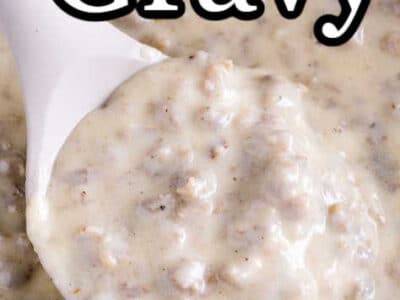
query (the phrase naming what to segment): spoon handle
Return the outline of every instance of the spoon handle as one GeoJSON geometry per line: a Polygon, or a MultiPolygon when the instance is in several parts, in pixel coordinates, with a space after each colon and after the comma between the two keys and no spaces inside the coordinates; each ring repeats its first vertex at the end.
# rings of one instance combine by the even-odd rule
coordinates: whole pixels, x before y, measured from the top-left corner
{"type": "Polygon", "coordinates": [[[7,36],[16,61],[24,96],[28,137],[26,195],[27,200],[44,197],[55,157],[66,138],[82,117],[99,105],[111,91],[130,75],[147,65],[163,58],[157,53],[145,60],[141,54],[145,46],[132,39],[106,22],[87,22],[76,19],[66,14],[51,0],[16,0],[12,1],[0,1],[0,23],[7,36]]]}

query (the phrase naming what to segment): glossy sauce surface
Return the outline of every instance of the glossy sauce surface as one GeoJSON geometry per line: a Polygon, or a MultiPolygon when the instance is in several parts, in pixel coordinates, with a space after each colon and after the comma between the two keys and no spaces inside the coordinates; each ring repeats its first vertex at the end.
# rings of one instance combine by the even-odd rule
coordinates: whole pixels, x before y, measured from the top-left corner
{"type": "MultiPolygon", "coordinates": [[[[146,21],[134,15],[114,23],[126,32],[174,56],[191,55],[197,48],[230,58],[237,64],[252,67],[261,66],[305,85],[313,102],[313,111],[309,116],[310,127],[324,135],[324,143],[335,152],[343,154],[352,165],[352,169],[361,177],[370,178],[375,184],[367,184],[373,189],[363,191],[378,199],[384,216],[384,221],[378,228],[379,244],[374,268],[379,271],[370,272],[375,292],[361,296],[354,294],[343,296],[341,289],[333,299],[397,299],[400,292],[397,283],[399,279],[399,241],[397,232],[399,227],[400,153],[399,103],[400,95],[400,2],[396,0],[380,0],[372,1],[368,12],[358,32],[350,42],[338,48],[327,48],[317,43],[312,32],[314,23],[322,14],[339,12],[339,4],[335,1],[308,2],[302,16],[289,22],[280,16],[271,2],[267,4],[268,9],[263,17],[253,22],[239,22],[232,19],[221,22],[207,22],[195,16],[189,9],[180,21],[146,21]]],[[[331,265],[341,279],[348,276],[350,267],[339,270],[336,257],[317,256],[323,251],[317,248],[311,263],[331,265]]],[[[355,219],[352,212],[342,217],[347,220],[355,219]]],[[[332,299],[321,294],[320,299],[332,299]]]]}
{"type": "Polygon", "coordinates": [[[391,281],[382,265],[388,249],[377,237],[386,224],[386,215],[383,209],[377,181],[358,164],[348,159],[348,151],[336,147],[334,139],[313,123],[312,116],[321,114],[307,87],[263,69],[235,67],[230,60],[218,58],[200,52],[188,58],[173,59],[139,73],[121,87],[102,108],[92,113],[78,125],[58,157],[48,194],[49,218],[40,226],[41,235],[33,239],[44,264],[67,299],[132,299],[181,299],[372,299],[381,292],[381,299],[389,299],[382,287],[391,281]]]}
{"type": "MultiPolygon", "coordinates": [[[[328,48],[317,44],[312,33],[313,22],[322,14],[338,12],[339,4],[335,1],[324,0],[307,4],[304,14],[298,20],[288,21],[279,16],[271,1],[264,16],[257,21],[241,22],[234,20],[207,23],[188,10],[183,19],[171,21],[146,21],[133,16],[117,21],[116,25],[143,41],[173,56],[189,57],[201,49],[232,60],[235,66],[262,67],[269,74],[279,74],[289,79],[294,86],[303,85],[306,89],[297,107],[306,129],[302,129],[310,139],[313,152],[296,149],[300,156],[311,156],[312,174],[298,161],[299,168],[317,189],[312,191],[311,204],[294,205],[294,212],[310,207],[315,218],[306,222],[300,218],[303,213],[281,213],[293,210],[293,203],[270,202],[268,209],[262,200],[232,207],[227,211],[219,209],[230,217],[210,224],[222,231],[221,236],[206,231],[205,241],[185,238],[185,244],[195,247],[221,245],[221,252],[208,253],[184,251],[197,254],[171,263],[161,286],[143,284],[138,280],[145,269],[151,279],[162,276],[151,268],[139,269],[134,280],[114,289],[118,282],[113,282],[108,289],[115,299],[164,299],[164,295],[185,299],[225,299],[265,299],[365,299],[390,300],[399,298],[400,262],[398,233],[400,214],[398,199],[400,195],[400,127],[400,2],[396,0],[374,0],[361,28],[353,40],[340,48],[328,48]],[[301,247],[290,247],[297,239],[304,240],[305,232],[312,233],[300,261],[287,261],[287,257],[295,257],[301,247]],[[273,235],[280,236],[265,255],[266,236],[261,234],[270,224],[273,235]],[[259,274],[270,279],[270,271],[279,283],[285,282],[284,286],[261,284],[250,274],[259,274]],[[255,224],[266,220],[270,222],[260,228],[255,224]],[[302,226],[293,232],[293,222],[302,226]],[[295,249],[284,258],[285,249],[295,249]],[[338,203],[325,199],[341,199],[338,203]],[[227,230],[228,225],[238,231],[227,230]]],[[[22,169],[25,152],[23,116],[11,55],[1,40],[0,73],[1,106],[0,111],[1,134],[6,143],[0,158],[0,189],[3,195],[0,200],[0,300],[61,299],[41,269],[24,232],[23,192],[21,188],[24,177],[22,169]]],[[[163,249],[170,232],[178,232],[170,238],[178,245],[182,240],[182,230],[169,224],[164,232],[161,226],[149,229],[146,222],[167,224],[168,206],[175,201],[163,194],[160,198],[149,200],[140,213],[148,213],[152,217],[137,221],[147,230],[160,230],[161,240],[150,240],[149,254],[156,244],[163,249]]],[[[108,220],[99,226],[85,228],[82,240],[92,249],[90,238],[110,235],[111,252],[135,231],[98,231],[98,227],[113,223],[108,220]]],[[[66,280],[57,282],[67,296],[76,299],[98,294],[99,299],[114,299],[105,292],[96,291],[93,284],[88,291],[79,287],[81,283],[77,278],[74,286],[65,287],[66,280]]],[[[270,143],[264,127],[251,133],[248,156],[258,156],[260,143],[270,143]]],[[[68,191],[84,198],[80,185],[87,175],[83,172],[74,175],[71,184],[79,186],[68,191]]],[[[218,175],[217,179],[242,187],[243,179],[229,171],[229,176],[218,175]]],[[[225,148],[225,143],[217,140],[221,144],[208,152],[211,158],[230,154],[225,148]]],[[[188,187],[210,183],[200,175],[187,178],[188,187]]],[[[284,171],[291,168],[276,165],[274,179],[282,184],[285,179],[284,171]]],[[[166,128],[171,120],[163,114],[163,105],[153,112],[166,128]]],[[[228,122],[220,114],[206,111],[204,120],[221,117],[217,123],[228,122]]],[[[203,222],[188,224],[188,232],[199,231],[203,222]]],[[[169,167],[179,167],[191,159],[171,161],[169,167]]],[[[206,202],[205,212],[219,210],[217,205],[206,202]]],[[[101,256],[101,263],[114,264],[113,256],[101,256]]],[[[173,82],[164,89],[173,89],[178,72],[169,76],[173,82]]],[[[122,220],[129,224],[131,214],[137,211],[132,208],[122,220]]],[[[179,196],[186,199],[189,190],[182,187],[179,196]]],[[[75,271],[67,268],[61,276],[65,279],[75,271]]],[[[146,167],[160,171],[159,167],[150,160],[146,167]]],[[[251,193],[258,183],[246,182],[251,193]]],[[[176,144],[166,152],[179,150],[176,144]]],[[[304,138],[293,138],[298,145],[304,138]]],[[[116,155],[123,155],[124,150],[118,149],[116,155]]],[[[247,145],[233,145],[236,150],[247,145]]],[[[292,133],[293,126],[283,128],[292,133]]],[[[160,81],[154,80],[152,87],[157,86],[160,81]]],[[[83,223],[73,220],[71,226],[83,223]]],[[[248,85],[247,90],[259,91],[248,85]]],[[[192,219],[203,217],[196,213],[192,219]]],[[[151,256],[143,250],[140,255],[151,256]]],[[[94,215],[89,220],[98,220],[94,215]]]]}

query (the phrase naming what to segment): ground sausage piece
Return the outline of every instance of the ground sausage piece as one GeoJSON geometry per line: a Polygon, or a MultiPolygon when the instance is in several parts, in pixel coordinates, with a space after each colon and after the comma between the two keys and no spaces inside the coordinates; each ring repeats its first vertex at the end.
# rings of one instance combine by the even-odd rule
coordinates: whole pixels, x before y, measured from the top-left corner
{"type": "Polygon", "coordinates": [[[176,287],[181,290],[187,292],[194,294],[202,294],[205,290],[206,286],[205,279],[205,273],[206,267],[204,263],[197,261],[185,261],[172,273],[172,280],[176,287]]]}
{"type": "Polygon", "coordinates": [[[387,53],[394,56],[399,57],[400,57],[400,31],[394,31],[388,33],[382,38],[381,43],[381,49],[387,53]]]}
{"type": "Polygon", "coordinates": [[[25,234],[18,234],[10,237],[0,236],[0,288],[12,288],[17,287],[25,283],[30,277],[34,269],[37,265],[38,261],[34,255],[30,244],[25,234]]]}

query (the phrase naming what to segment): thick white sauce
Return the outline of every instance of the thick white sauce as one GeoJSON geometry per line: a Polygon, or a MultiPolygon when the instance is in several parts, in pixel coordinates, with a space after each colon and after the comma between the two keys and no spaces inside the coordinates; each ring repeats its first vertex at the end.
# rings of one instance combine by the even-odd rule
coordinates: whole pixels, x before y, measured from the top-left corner
{"type": "MultiPolygon", "coordinates": [[[[233,169],[227,176],[226,166],[239,160],[235,150],[257,161],[265,149],[256,145],[271,142],[266,126],[248,133],[249,140],[240,144],[233,136],[245,137],[244,129],[237,129],[236,117],[223,117],[230,106],[235,115],[246,114],[242,126],[251,126],[252,109],[247,111],[228,103],[213,111],[203,110],[205,123],[228,124],[222,129],[207,130],[209,135],[201,134],[208,126],[200,127],[201,119],[183,121],[192,127],[183,130],[188,136],[177,139],[155,156],[160,157],[180,150],[182,140],[201,146],[207,139],[225,132],[234,141],[226,145],[224,141],[211,139],[208,154],[214,157],[209,163],[205,151],[193,150],[193,157],[184,154],[162,163],[149,159],[142,166],[157,173],[162,171],[161,165],[171,168],[179,168],[186,164],[215,172],[215,194],[206,191],[214,186],[210,173],[200,172],[188,178],[180,190],[168,188],[183,204],[194,208],[182,211],[168,210],[177,202],[167,196],[154,197],[158,190],[167,190],[164,183],[147,183],[148,198],[136,193],[137,173],[128,173],[99,187],[94,184],[98,179],[89,177],[90,189],[82,183],[88,174],[83,169],[69,177],[71,188],[65,196],[66,212],[61,211],[62,198],[51,207],[59,214],[79,213],[67,222],[50,219],[64,235],[37,245],[46,266],[65,295],[72,299],[90,299],[90,294],[102,299],[272,299],[365,299],[390,300],[400,298],[400,260],[399,250],[400,190],[400,4],[399,0],[373,0],[360,30],[352,41],[340,48],[328,48],[317,44],[312,33],[313,22],[322,14],[338,12],[338,0],[308,1],[304,14],[298,20],[288,21],[279,16],[272,1],[268,2],[266,14],[258,21],[242,22],[233,19],[220,22],[207,22],[188,9],[183,19],[147,21],[131,16],[116,22],[118,26],[143,41],[159,48],[169,55],[187,57],[202,49],[233,60],[236,65],[265,68],[271,72],[292,79],[290,99],[295,105],[292,110],[276,106],[275,112],[286,120],[284,131],[291,133],[281,138],[291,140],[293,153],[310,157],[305,163],[300,160],[280,165],[280,158],[273,156],[274,163],[249,164],[247,170],[267,164],[275,176],[249,172],[248,176],[236,176],[233,169]],[[306,190],[308,197],[297,202],[273,201],[262,192],[272,186],[286,186],[278,195],[306,190]],[[94,191],[103,199],[109,190],[118,197],[97,204],[96,210],[88,211],[86,198],[95,202],[94,191]],[[65,268],[55,269],[59,265],[67,264],[72,255],[87,256],[79,267],[74,260],[65,268]],[[210,201],[197,201],[190,194],[197,185],[200,195],[207,194],[210,201]],[[116,186],[133,184],[129,200],[116,186]],[[44,254],[47,246],[59,247],[58,255],[50,258],[44,254]],[[128,259],[139,262],[136,268],[120,265],[128,259]],[[285,177],[285,172],[304,175],[300,180],[285,177]],[[237,202],[238,196],[250,195],[251,202],[237,202]],[[71,229],[86,222],[90,227],[81,227],[73,236],[71,229]],[[75,249],[70,247],[79,233],[81,238],[75,249]],[[126,240],[131,247],[139,247],[126,255],[126,240]],[[138,228],[121,229],[128,224],[135,224],[138,228]],[[92,258],[93,268],[83,274],[92,258]],[[301,83],[306,89],[302,95],[297,83],[301,83]],[[232,189],[230,197],[219,196],[232,189]],[[132,272],[129,278],[123,276],[124,272],[132,272]],[[189,137],[193,130],[199,137],[189,137]]],[[[61,299],[41,268],[24,233],[23,172],[25,130],[18,87],[9,52],[2,39],[0,45],[0,143],[0,179],[0,299],[10,300],[61,299]]],[[[139,153],[125,153],[129,146],[138,151],[151,143],[155,132],[143,133],[136,131],[141,143],[123,143],[124,137],[111,151],[101,142],[94,155],[88,155],[86,162],[103,155],[104,163],[119,156],[109,168],[123,170],[125,158],[139,153]]],[[[260,109],[258,98],[260,91],[253,86],[251,75],[261,71],[238,70],[234,67],[221,81],[232,87],[226,78],[245,78],[249,85],[234,88],[238,96],[249,91],[249,105],[256,111],[260,109]]],[[[179,73],[158,74],[155,69],[147,75],[155,95],[163,89],[169,93],[178,85],[179,73]]],[[[197,70],[187,70],[185,62],[173,62],[167,67],[181,70],[194,80],[205,80],[197,72],[209,64],[196,59],[197,70]]],[[[164,115],[162,105],[152,111],[167,136],[167,128],[176,121],[164,115]]],[[[67,159],[71,169],[85,163],[83,153],[80,159],[67,159]]],[[[97,114],[105,114],[124,99],[120,93],[112,105],[97,114]]],[[[193,108],[185,106],[174,113],[184,117],[193,108]]],[[[93,130],[111,133],[113,129],[102,124],[93,130]]],[[[200,87],[199,94],[214,87],[210,82],[200,87]]],[[[177,90],[172,92],[173,98],[187,102],[177,90]]],[[[277,82],[269,89],[277,93],[282,82],[277,82]]],[[[91,144],[83,140],[82,144],[91,149],[91,144]]],[[[134,83],[140,79],[133,79],[132,90],[136,90],[134,83]]],[[[132,112],[122,110],[121,116],[132,112]]],[[[216,90],[225,87],[217,83],[216,90]]],[[[169,100],[154,98],[162,103],[169,100]]],[[[44,233],[56,234],[43,228],[44,233]]],[[[121,91],[131,89],[126,85],[121,91]]]]}
{"type": "MultiPolygon", "coordinates": [[[[311,128],[323,135],[324,145],[338,154],[346,157],[357,179],[368,183],[362,187],[361,192],[375,198],[381,207],[376,209],[383,212],[385,222],[379,221],[376,249],[374,271],[370,271],[364,282],[370,282],[370,286],[374,286],[374,292],[368,293],[363,298],[355,293],[344,296],[345,290],[336,288],[337,296],[319,295],[320,299],[383,299],[398,299],[400,294],[398,283],[400,279],[400,263],[398,230],[400,217],[399,203],[400,191],[400,129],[399,125],[400,81],[400,6],[399,0],[379,0],[371,1],[370,9],[355,37],[347,44],[338,48],[330,48],[319,45],[315,40],[312,31],[315,20],[324,13],[339,13],[338,1],[308,1],[303,15],[296,20],[288,21],[279,16],[272,1],[267,2],[267,10],[264,16],[256,21],[242,22],[232,19],[221,22],[208,22],[198,17],[188,8],[185,16],[177,21],[166,20],[148,21],[131,16],[114,23],[130,34],[174,56],[190,55],[197,49],[203,49],[209,52],[230,58],[237,64],[251,67],[260,66],[304,84],[313,103],[311,111],[308,115],[311,128]]],[[[321,267],[331,264],[333,281],[340,280],[350,283],[353,278],[351,264],[338,268],[337,256],[324,256],[325,248],[310,246],[313,251],[311,263],[321,267]]],[[[357,219],[358,208],[349,208],[342,218],[346,220],[357,219]]],[[[360,222],[355,227],[363,234],[361,228],[368,227],[360,222]]],[[[362,197],[361,202],[370,203],[369,197],[362,197]]],[[[329,230],[321,240],[331,238],[329,230]]],[[[381,214],[372,213],[378,221],[381,214]]],[[[332,207],[332,214],[337,209],[332,207]]],[[[319,290],[326,289],[320,285],[319,290]]],[[[337,186],[343,185],[338,181],[337,186]]]]}
{"type": "Polygon", "coordinates": [[[311,124],[309,116],[315,114],[314,103],[304,85],[292,83],[263,69],[244,69],[234,66],[230,60],[211,58],[203,51],[189,58],[171,60],[137,74],[116,92],[104,107],[90,114],[76,129],[66,143],[57,160],[48,194],[49,217],[41,238],[34,241],[46,267],[67,299],[313,299],[373,299],[381,286],[377,280],[381,274],[379,232],[386,221],[374,181],[346,159],[346,153],[329,147],[329,138],[311,124]]]}

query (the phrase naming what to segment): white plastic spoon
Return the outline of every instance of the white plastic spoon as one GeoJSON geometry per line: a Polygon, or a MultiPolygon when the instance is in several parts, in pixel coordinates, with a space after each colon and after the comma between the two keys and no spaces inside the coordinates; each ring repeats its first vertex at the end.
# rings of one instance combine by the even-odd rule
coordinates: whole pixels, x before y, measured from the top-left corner
{"type": "Polygon", "coordinates": [[[50,0],[0,0],[0,18],[3,29],[7,35],[16,60],[24,94],[28,137],[26,188],[28,232],[33,241],[46,232],[42,225],[47,218],[47,208],[45,198],[53,165],[58,152],[72,130],[87,113],[100,106],[112,91],[133,73],[146,66],[165,58],[160,52],[136,42],[107,23],[93,23],[77,20],[64,13],[50,0]],[[147,60],[142,56],[146,52],[147,60]]]}

